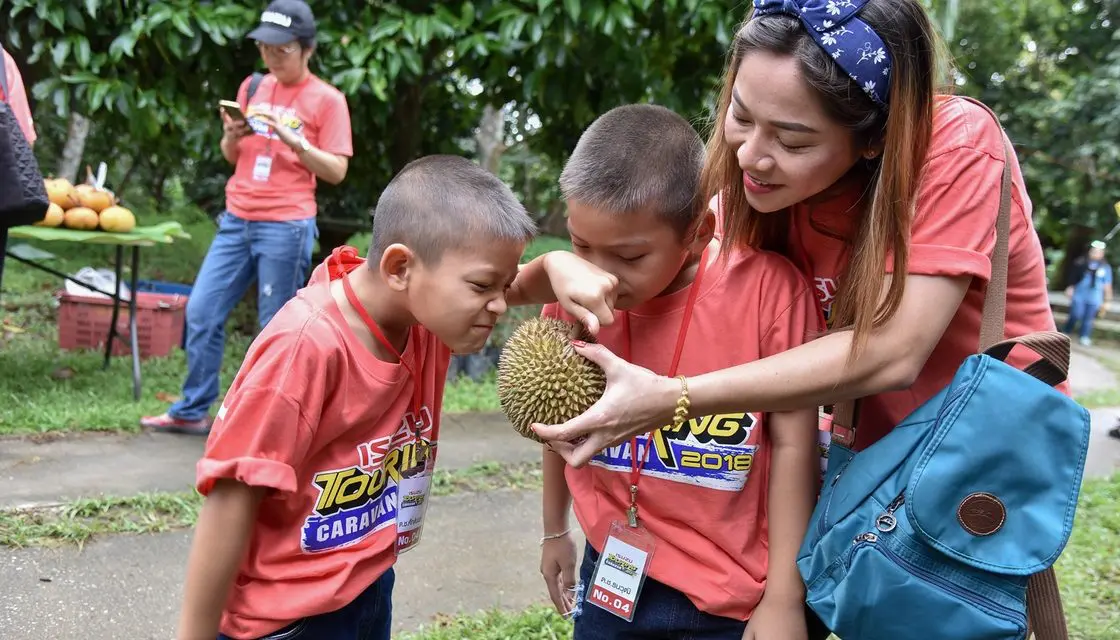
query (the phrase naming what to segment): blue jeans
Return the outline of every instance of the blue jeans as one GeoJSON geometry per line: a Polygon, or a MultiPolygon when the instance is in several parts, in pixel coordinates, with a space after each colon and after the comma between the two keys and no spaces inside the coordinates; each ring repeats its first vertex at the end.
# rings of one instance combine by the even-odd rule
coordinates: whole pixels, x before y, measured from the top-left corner
{"type": "MultiPolygon", "coordinates": [[[[335,611],[301,619],[257,640],[390,640],[392,605],[392,593],[395,581],[395,571],[391,567],[382,576],[350,603],[335,611]]],[[[217,640],[235,640],[220,633],[217,640]]],[[[277,603],[278,608],[284,603],[277,603]]]]}
{"type": "MultiPolygon", "coordinates": [[[[629,622],[585,601],[579,604],[580,612],[574,618],[574,640],[741,640],[747,626],[746,622],[701,612],[683,593],[647,577],[639,595],[633,621],[629,622]]],[[[579,579],[583,587],[578,595],[585,598],[599,554],[589,543],[585,547],[579,579]]],[[[810,640],[822,640],[830,634],[806,606],[806,616],[810,640]]]]}
{"type": "Polygon", "coordinates": [[[1069,315],[1064,332],[1070,335],[1080,323],[1079,337],[1084,338],[1090,337],[1096,316],[1100,309],[1100,303],[1088,296],[1079,296],[1075,294],[1071,302],[1069,315]]]}
{"type": "Polygon", "coordinates": [[[313,247],[319,232],[314,218],[283,222],[247,221],[227,211],[220,214],[217,232],[194,282],[186,309],[187,333],[186,343],[187,375],[182,388],[182,399],[169,409],[170,416],[185,420],[197,420],[206,417],[220,392],[219,376],[226,339],[225,326],[230,313],[254,281],[258,282],[258,325],[263,329],[275,314],[307,282],[313,247]]]}

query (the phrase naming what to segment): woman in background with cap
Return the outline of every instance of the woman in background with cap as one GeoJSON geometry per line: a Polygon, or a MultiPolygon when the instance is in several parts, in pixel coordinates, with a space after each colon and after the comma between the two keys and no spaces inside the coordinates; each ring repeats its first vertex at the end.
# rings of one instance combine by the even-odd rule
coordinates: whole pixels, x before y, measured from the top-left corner
{"type": "Polygon", "coordinates": [[[277,311],[305,284],[317,235],[315,190],[318,179],[337,185],[345,178],[352,149],[350,117],[344,94],[310,72],[309,61],[315,49],[316,24],[311,10],[303,0],[274,0],[261,15],[260,25],[247,36],[256,43],[268,72],[249,96],[250,77],[242,82],[236,98],[248,120],[239,120],[222,110],[223,134],[220,144],[223,156],[236,168],[226,187],[226,210],[218,217],[218,230],[194,283],[187,308],[187,375],[182,388],[182,398],[161,415],[142,418],[140,425],[158,431],[207,435],[211,424],[210,409],[220,392],[219,372],[226,338],[224,326],[231,311],[255,280],[258,288],[258,325],[263,328],[277,311]]]}

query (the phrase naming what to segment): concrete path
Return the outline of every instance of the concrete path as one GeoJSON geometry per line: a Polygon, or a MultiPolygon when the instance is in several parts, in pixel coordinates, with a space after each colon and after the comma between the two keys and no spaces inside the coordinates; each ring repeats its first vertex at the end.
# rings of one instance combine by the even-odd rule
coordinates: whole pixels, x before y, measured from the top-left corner
{"type": "MultiPolygon", "coordinates": [[[[97,538],[80,551],[74,546],[51,549],[0,549],[0,638],[19,637],[58,640],[136,638],[171,639],[179,606],[191,531],[150,535],[122,535],[97,538]]],[[[503,490],[433,498],[421,545],[399,560],[394,622],[395,631],[415,630],[439,614],[467,613],[498,606],[520,609],[548,598],[539,574],[540,492],[503,490]]],[[[202,438],[145,434],[126,436],[93,434],[44,442],[30,440],[0,440],[0,476],[6,485],[0,508],[48,503],[100,494],[130,495],[141,491],[180,491],[192,487],[195,462],[202,450],[202,438]]],[[[540,460],[540,446],[517,435],[501,414],[466,414],[445,417],[441,438],[440,468],[452,470],[487,461],[514,463],[540,460]]]]}
{"type": "MultiPolygon", "coordinates": [[[[107,537],[78,552],[74,547],[0,552],[0,638],[67,640],[167,640],[173,638],[191,535],[189,530],[156,535],[107,537]]],[[[540,493],[507,491],[433,498],[421,545],[400,558],[394,595],[394,634],[416,630],[439,614],[469,613],[497,606],[518,610],[549,600],[539,573],[540,493]]]]}
{"type": "MultiPolygon", "coordinates": [[[[1074,342],[1071,354],[1070,379],[1071,389],[1075,395],[1120,388],[1120,382],[1113,370],[1101,364],[1103,358],[1120,364],[1120,351],[1113,347],[1100,345],[1084,347],[1074,342]]],[[[1120,440],[1109,436],[1108,431],[1120,421],[1120,408],[1101,408],[1091,410],[1091,429],[1090,444],[1086,462],[1085,477],[1108,476],[1120,469],[1120,440]]]]}
{"type": "MultiPolygon", "coordinates": [[[[0,480],[5,484],[0,500],[0,509],[42,505],[96,495],[130,495],[145,491],[182,491],[193,487],[196,462],[203,450],[204,438],[149,433],[125,435],[91,433],[44,441],[36,438],[0,439],[0,480]]],[[[440,469],[460,469],[484,461],[518,462],[527,458],[540,459],[538,446],[516,434],[502,414],[480,413],[445,415],[441,429],[440,469]]]]}

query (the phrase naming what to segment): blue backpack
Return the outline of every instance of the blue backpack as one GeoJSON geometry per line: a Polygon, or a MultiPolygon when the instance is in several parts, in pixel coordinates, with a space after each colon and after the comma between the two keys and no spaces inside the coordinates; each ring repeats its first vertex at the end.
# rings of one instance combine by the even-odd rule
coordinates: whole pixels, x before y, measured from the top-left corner
{"type": "Polygon", "coordinates": [[[859,404],[837,409],[824,484],[799,553],[798,566],[806,586],[808,606],[843,640],[927,640],[934,637],[958,640],[1026,639],[1032,628],[1042,640],[1063,640],[1068,637],[1052,567],[1070,537],[1091,430],[1088,411],[1053,387],[1067,378],[1070,352],[1069,337],[1055,332],[1040,332],[1003,341],[1010,206],[1010,162],[1005,163],[992,276],[985,295],[980,352],[963,361],[950,384],[911,413],[886,436],[857,454],[852,449],[859,404]],[[1003,362],[1017,343],[1043,356],[1023,371],[1003,362]],[[846,434],[840,425],[853,425],[846,434]]]}

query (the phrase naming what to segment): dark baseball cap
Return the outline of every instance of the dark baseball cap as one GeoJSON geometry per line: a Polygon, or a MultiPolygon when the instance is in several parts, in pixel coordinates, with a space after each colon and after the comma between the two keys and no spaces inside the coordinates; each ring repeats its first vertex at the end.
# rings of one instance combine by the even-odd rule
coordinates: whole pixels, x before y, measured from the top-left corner
{"type": "Polygon", "coordinates": [[[313,39],[316,34],[316,27],[313,14],[309,6],[301,0],[273,0],[261,15],[261,22],[259,26],[248,34],[248,38],[267,44],[276,45],[284,44],[296,40],[304,40],[313,39]]]}

